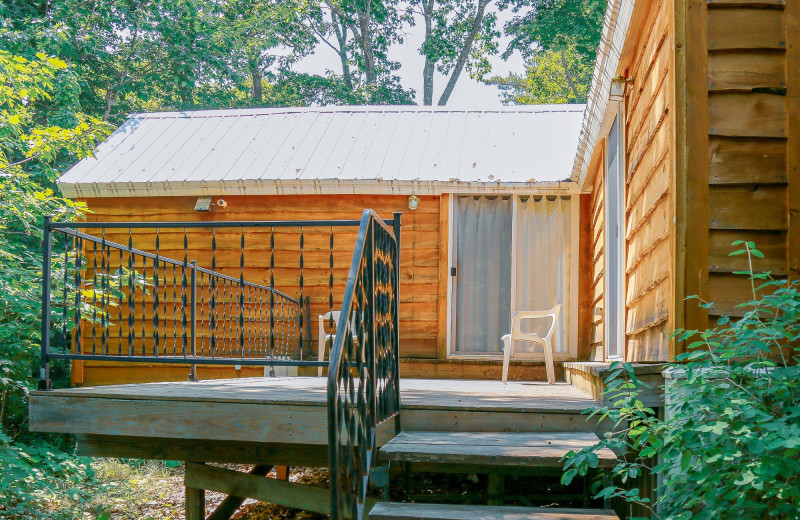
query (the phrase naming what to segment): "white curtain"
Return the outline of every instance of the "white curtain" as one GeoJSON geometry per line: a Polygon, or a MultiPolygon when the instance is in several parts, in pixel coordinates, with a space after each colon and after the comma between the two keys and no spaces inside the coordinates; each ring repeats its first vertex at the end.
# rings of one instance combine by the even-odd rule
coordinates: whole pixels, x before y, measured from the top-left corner
{"type": "MultiPolygon", "coordinates": [[[[571,224],[570,199],[561,197],[539,197],[521,197],[517,199],[516,237],[517,253],[516,260],[515,311],[548,309],[558,303],[562,304],[555,334],[555,352],[568,353],[568,341],[573,341],[568,336],[570,316],[570,288],[571,224]]],[[[541,335],[546,332],[550,320],[527,320],[521,325],[524,331],[535,332],[541,335]]],[[[530,344],[515,341],[515,353],[525,352],[530,344]]]]}
{"type": "Polygon", "coordinates": [[[495,354],[502,351],[501,337],[510,332],[512,203],[510,197],[483,197],[463,196],[456,198],[456,263],[457,269],[455,327],[455,352],[461,354],[495,354]]]}

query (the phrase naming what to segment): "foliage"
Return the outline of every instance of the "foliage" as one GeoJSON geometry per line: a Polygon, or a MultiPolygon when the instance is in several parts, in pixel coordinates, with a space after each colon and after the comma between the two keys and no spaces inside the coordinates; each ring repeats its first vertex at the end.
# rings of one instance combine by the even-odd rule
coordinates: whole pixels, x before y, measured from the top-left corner
{"type": "Polygon", "coordinates": [[[448,82],[439,99],[438,104],[445,105],[462,70],[466,67],[473,78],[481,78],[491,70],[488,57],[497,53],[499,32],[496,28],[497,12],[492,9],[492,0],[478,0],[474,3],[462,0],[411,0],[411,11],[422,18],[425,28],[425,37],[419,52],[426,58],[423,70],[423,104],[431,105],[433,101],[434,70],[449,77],[448,82]]]}
{"type": "Polygon", "coordinates": [[[520,52],[526,63],[525,75],[514,74],[504,77],[496,76],[488,79],[487,83],[500,86],[505,103],[585,103],[591,79],[595,55],[599,43],[606,4],[605,0],[504,0],[501,7],[511,6],[515,16],[505,26],[505,32],[511,39],[502,57],[507,58],[514,52],[520,52]]]}
{"type": "Polygon", "coordinates": [[[588,94],[594,63],[578,53],[575,46],[569,46],[558,51],[540,51],[527,61],[525,75],[512,73],[505,77],[493,77],[487,80],[488,84],[496,85],[501,91],[504,103],[525,104],[551,104],[584,103],[588,94]],[[572,78],[567,77],[568,70],[572,78]]]}
{"type": "Polygon", "coordinates": [[[75,98],[56,90],[63,87],[69,94],[75,78],[61,60],[39,53],[31,60],[0,50],[0,261],[4,267],[0,275],[0,423],[0,455],[4,476],[0,481],[0,502],[10,508],[25,507],[30,500],[39,499],[49,491],[46,477],[87,478],[86,465],[59,450],[60,439],[54,438],[55,445],[30,435],[25,428],[27,415],[26,398],[35,381],[32,375],[38,362],[42,260],[40,224],[44,215],[52,215],[59,220],[73,219],[84,210],[83,205],[58,197],[50,187],[59,166],[86,155],[108,131],[105,124],[76,110],[75,98]]]}
{"type": "MultiPolygon", "coordinates": [[[[667,419],[660,419],[638,399],[641,385],[630,365],[617,364],[606,382],[613,405],[600,412],[613,420],[618,428],[593,447],[574,454],[566,461],[563,481],[568,482],[597,464],[596,450],[604,446],[625,454],[612,471],[620,484],[599,490],[598,497],[615,497],[649,508],[656,519],[800,518],[800,355],[800,281],[775,279],[768,273],[752,273],[752,258],[764,256],[752,242],[736,241],[733,245],[741,247],[731,255],[748,255],[751,270],[739,274],[749,277],[753,299],[738,306],[742,317],[721,317],[715,326],[704,331],[678,330],[677,341],[688,341],[688,348],[671,367],[675,377],[667,390],[667,419]],[[652,503],[630,484],[646,470],[661,478],[658,502],[652,503]]],[[[701,302],[700,306],[713,309],[713,303],[701,302]]]]}

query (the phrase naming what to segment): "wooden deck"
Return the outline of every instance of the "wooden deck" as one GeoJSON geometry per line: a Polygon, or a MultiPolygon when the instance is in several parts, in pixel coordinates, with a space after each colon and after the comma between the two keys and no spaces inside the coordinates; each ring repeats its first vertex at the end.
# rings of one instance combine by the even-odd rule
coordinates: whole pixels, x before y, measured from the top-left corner
{"type": "MultiPolygon", "coordinates": [[[[303,449],[296,450],[307,463],[324,461],[327,445],[327,378],[309,377],[256,378],[119,385],[32,392],[30,399],[30,425],[32,430],[78,434],[80,452],[88,455],[147,458],[167,458],[196,461],[251,462],[265,461],[276,464],[276,453],[287,453],[287,445],[303,445],[303,449]]],[[[589,432],[598,430],[596,422],[589,422],[581,412],[597,403],[572,385],[513,382],[507,385],[494,381],[403,379],[401,383],[402,426],[405,431],[472,431],[589,432]]],[[[379,437],[382,445],[394,435],[390,424],[379,437]]]]}

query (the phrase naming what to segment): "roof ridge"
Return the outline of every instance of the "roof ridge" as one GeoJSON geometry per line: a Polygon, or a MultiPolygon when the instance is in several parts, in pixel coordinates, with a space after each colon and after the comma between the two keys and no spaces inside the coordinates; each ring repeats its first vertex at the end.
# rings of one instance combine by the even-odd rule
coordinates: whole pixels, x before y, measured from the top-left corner
{"type": "Polygon", "coordinates": [[[559,112],[583,112],[585,105],[581,104],[543,104],[539,105],[520,105],[486,108],[465,108],[411,105],[352,105],[308,107],[270,107],[235,109],[219,109],[184,111],[147,112],[130,114],[128,118],[135,119],[197,118],[204,117],[230,117],[300,113],[398,113],[402,112],[415,113],[423,112],[446,113],[525,113],[529,114],[559,112]]]}

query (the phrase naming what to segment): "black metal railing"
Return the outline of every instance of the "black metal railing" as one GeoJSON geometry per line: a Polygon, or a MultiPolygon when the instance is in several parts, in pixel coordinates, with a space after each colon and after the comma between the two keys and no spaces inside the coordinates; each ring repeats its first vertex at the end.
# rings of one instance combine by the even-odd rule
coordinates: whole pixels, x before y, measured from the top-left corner
{"type": "Polygon", "coordinates": [[[400,225],[399,214],[395,218],[392,229],[372,211],[365,210],[362,217],[355,249],[348,277],[339,324],[331,355],[328,377],[328,418],[331,518],[361,520],[364,516],[370,469],[377,452],[377,429],[380,424],[394,417],[396,434],[400,432],[399,403],[399,341],[398,328],[400,225]]]}
{"type": "MultiPolygon", "coordinates": [[[[328,366],[328,362],[312,359],[309,299],[305,281],[306,236],[312,229],[318,236],[320,253],[330,257],[329,265],[321,266],[329,293],[323,307],[333,309],[333,262],[334,228],[361,226],[360,220],[302,221],[91,222],[55,223],[48,218],[44,222],[42,323],[40,387],[50,388],[50,361],[60,359],[187,364],[190,368],[190,378],[196,378],[196,365],[328,366]],[[282,291],[276,288],[284,283],[293,289],[282,291]],[[276,247],[276,236],[284,243],[284,248],[276,247]],[[288,281],[286,271],[297,278],[288,281]]],[[[399,216],[387,222],[399,227],[399,216]]]]}

